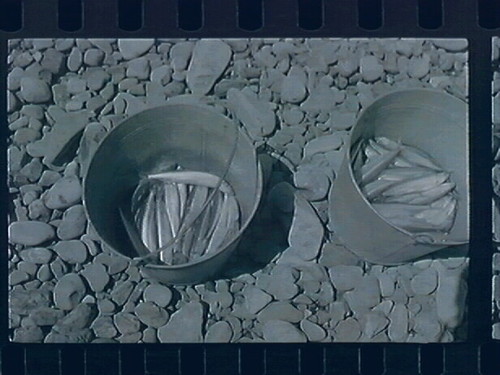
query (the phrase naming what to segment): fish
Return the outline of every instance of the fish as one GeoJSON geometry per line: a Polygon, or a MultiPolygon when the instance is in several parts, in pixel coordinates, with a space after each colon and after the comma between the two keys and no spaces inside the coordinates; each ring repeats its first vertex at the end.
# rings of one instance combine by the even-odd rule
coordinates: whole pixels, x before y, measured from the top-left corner
{"type": "Polygon", "coordinates": [[[420,167],[394,167],[386,169],[380,173],[379,178],[384,180],[401,182],[409,179],[413,179],[434,174],[436,172],[429,169],[420,167]]]}
{"type": "Polygon", "coordinates": [[[362,191],[367,199],[370,200],[376,199],[380,194],[388,188],[394,185],[398,181],[379,179],[381,178],[378,179],[373,181],[367,184],[361,188],[362,191]]]}
{"type": "Polygon", "coordinates": [[[413,216],[417,215],[423,211],[428,208],[428,206],[422,205],[402,204],[398,203],[373,203],[372,205],[375,210],[381,215],[387,218],[391,218],[403,216],[413,216]]]}
{"type": "Polygon", "coordinates": [[[431,157],[429,155],[418,149],[407,145],[402,145],[401,156],[413,165],[425,167],[440,172],[441,168],[433,162],[431,157]]]}
{"type": "Polygon", "coordinates": [[[426,176],[420,177],[402,182],[387,189],[382,193],[384,196],[388,196],[401,195],[412,193],[416,193],[433,188],[440,185],[445,182],[449,178],[449,174],[445,172],[441,172],[426,176]]]}
{"type": "Polygon", "coordinates": [[[164,199],[167,213],[171,229],[172,236],[176,237],[180,227],[180,206],[179,195],[176,185],[171,183],[166,183],[168,184],[164,184],[163,191],[164,199]]]}
{"type": "Polygon", "coordinates": [[[365,185],[366,184],[376,179],[382,171],[388,167],[399,153],[399,148],[394,150],[388,151],[369,161],[361,167],[361,184],[365,185]]]}
{"type": "Polygon", "coordinates": [[[170,218],[167,212],[168,196],[167,198],[164,185],[159,190],[158,194],[156,194],[156,220],[157,226],[158,244],[158,248],[161,248],[167,245],[174,237],[172,229],[171,222],[170,218]]]}
{"type": "Polygon", "coordinates": [[[180,206],[179,211],[179,217],[182,219],[184,216],[186,208],[187,200],[189,192],[188,185],[181,183],[175,184],[178,191],[179,201],[180,206]]]}
{"type": "Polygon", "coordinates": [[[148,179],[158,179],[171,182],[188,184],[208,187],[209,188],[215,188],[220,184],[219,189],[227,194],[235,195],[230,185],[219,177],[213,174],[206,172],[194,171],[178,170],[176,171],[172,171],[160,173],[152,174],[148,175],[148,179]]]}
{"type": "Polygon", "coordinates": [[[414,167],[414,165],[409,162],[404,158],[400,156],[399,156],[395,158],[394,161],[393,165],[396,167],[406,167],[404,168],[410,167],[414,167]]]}
{"type": "Polygon", "coordinates": [[[154,251],[158,249],[157,238],[157,230],[155,210],[155,191],[154,186],[149,193],[144,209],[144,218],[142,221],[140,231],[142,240],[144,244],[150,251],[154,251]]]}
{"type": "Polygon", "coordinates": [[[445,196],[455,189],[456,185],[451,182],[447,182],[435,187],[431,189],[425,190],[417,194],[419,195],[413,199],[410,203],[415,204],[431,204],[436,201],[445,196]]]}
{"type": "Polygon", "coordinates": [[[369,139],[368,144],[371,148],[379,154],[382,154],[390,150],[390,149],[383,146],[374,139],[369,139]]]}

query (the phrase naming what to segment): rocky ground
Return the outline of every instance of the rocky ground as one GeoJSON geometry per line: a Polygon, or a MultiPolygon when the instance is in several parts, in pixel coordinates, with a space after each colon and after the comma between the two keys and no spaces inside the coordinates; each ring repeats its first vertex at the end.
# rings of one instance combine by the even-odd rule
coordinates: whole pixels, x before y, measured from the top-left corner
{"type": "Polygon", "coordinates": [[[500,246],[498,245],[500,242],[500,207],[499,203],[500,195],[500,38],[493,38],[492,49],[493,54],[492,61],[494,67],[492,93],[493,97],[493,111],[492,115],[493,139],[493,152],[495,164],[493,168],[493,188],[494,192],[493,209],[494,216],[493,219],[493,232],[494,240],[497,245],[497,252],[493,256],[492,266],[493,270],[493,278],[492,282],[493,290],[492,303],[493,317],[492,337],[496,339],[500,339],[500,246]]]}
{"type": "Polygon", "coordinates": [[[335,228],[329,223],[327,195],[344,154],[344,143],[359,112],[377,97],[399,88],[432,87],[467,100],[467,44],[465,40],[375,40],[293,39],[207,40],[26,39],[9,41],[8,108],[9,137],[8,160],[10,194],[9,244],[10,331],[13,342],[262,342],[349,341],[446,342],[465,339],[465,297],[468,262],[465,249],[450,249],[402,266],[386,267],[365,263],[346,250],[335,237],[335,228]],[[233,257],[219,279],[195,286],[166,286],[145,277],[137,266],[108,252],[87,221],[82,203],[82,178],[94,150],[108,131],[130,115],[166,102],[207,105],[240,121],[257,146],[263,145],[281,163],[274,163],[272,188],[267,192],[261,211],[243,239],[238,253],[233,257]],[[280,212],[281,230],[269,231],[276,212],[280,212]],[[284,199],[296,188],[303,190],[302,199],[284,199]]]}

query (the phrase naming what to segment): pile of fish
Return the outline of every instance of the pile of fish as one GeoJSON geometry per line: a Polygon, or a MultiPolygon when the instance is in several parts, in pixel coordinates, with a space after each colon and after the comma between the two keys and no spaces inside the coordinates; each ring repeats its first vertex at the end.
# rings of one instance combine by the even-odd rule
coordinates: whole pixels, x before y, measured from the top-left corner
{"type": "Polygon", "coordinates": [[[385,137],[377,137],[367,140],[361,140],[353,146],[353,171],[357,182],[365,196],[379,214],[396,226],[411,232],[437,231],[449,232],[454,222],[457,208],[457,200],[454,191],[456,186],[450,179],[450,174],[442,170],[432,159],[429,155],[418,149],[389,139],[385,137]]]}
{"type": "Polygon", "coordinates": [[[159,256],[163,263],[171,265],[187,263],[206,254],[214,253],[229,240],[233,239],[240,227],[239,206],[232,188],[227,182],[212,174],[204,172],[180,170],[148,175],[142,179],[133,193],[131,201],[131,212],[141,240],[147,249],[152,252],[160,250],[159,256]]]}

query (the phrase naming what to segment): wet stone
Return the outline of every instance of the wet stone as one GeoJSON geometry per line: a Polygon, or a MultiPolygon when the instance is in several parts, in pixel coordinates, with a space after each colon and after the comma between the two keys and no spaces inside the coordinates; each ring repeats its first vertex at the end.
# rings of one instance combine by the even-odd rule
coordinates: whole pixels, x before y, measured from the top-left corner
{"type": "Polygon", "coordinates": [[[95,264],[86,265],[82,271],[81,270],[81,275],[85,277],[91,288],[95,292],[99,292],[103,291],[107,284],[108,284],[109,278],[105,268],[102,264],[98,263],[93,263],[95,264]]]}
{"type": "Polygon", "coordinates": [[[58,255],[61,259],[70,264],[84,263],[88,255],[87,248],[84,243],[78,240],[71,240],[67,241],[60,241],[54,246],[54,250],[58,255]]]}
{"type": "Polygon", "coordinates": [[[27,246],[35,246],[53,239],[55,234],[54,228],[48,224],[38,221],[20,221],[10,224],[8,230],[10,243],[19,244],[27,246]]]}
{"type": "Polygon", "coordinates": [[[70,310],[74,308],[81,300],[86,293],[86,289],[81,277],[73,273],[71,273],[63,276],[59,279],[54,288],[54,302],[56,306],[62,310],[70,310]]]}
{"type": "Polygon", "coordinates": [[[136,305],[134,312],[141,322],[150,327],[155,328],[159,328],[163,326],[168,320],[169,316],[167,312],[163,309],[159,307],[155,304],[151,302],[144,302],[136,305]]]}
{"type": "Polygon", "coordinates": [[[145,288],[144,293],[144,300],[148,302],[153,302],[157,305],[164,308],[168,306],[172,299],[172,293],[170,289],[166,286],[158,284],[151,284],[145,288]]]}
{"type": "Polygon", "coordinates": [[[205,336],[205,342],[214,343],[227,343],[231,341],[232,335],[232,328],[226,321],[220,321],[213,324],[209,327],[205,336]]]}
{"type": "Polygon", "coordinates": [[[176,342],[174,343],[185,342],[194,343],[203,341],[202,333],[203,319],[204,316],[202,304],[198,302],[189,302],[173,313],[168,323],[158,329],[158,335],[159,341],[163,343],[168,342],[176,342]]]}
{"type": "Polygon", "coordinates": [[[297,328],[292,324],[288,322],[280,320],[272,320],[265,322],[262,329],[264,338],[266,342],[306,342],[307,340],[304,334],[297,328]]]}

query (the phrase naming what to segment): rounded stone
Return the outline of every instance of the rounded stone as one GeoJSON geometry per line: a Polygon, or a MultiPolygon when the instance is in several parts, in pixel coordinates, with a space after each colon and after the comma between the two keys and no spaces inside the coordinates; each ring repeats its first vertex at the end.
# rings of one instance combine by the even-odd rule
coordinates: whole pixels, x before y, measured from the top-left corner
{"type": "Polygon", "coordinates": [[[55,234],[54,228],[50,225],[46,223],[38,221],[20,221],[11,223],[8,228],[9,236],[9,240],[11,243],[29,246],[35,246],[48,241],[54,238],[55,234]]]}
{"type": "Polygon", "coordinates": [[[48,191],[44,198],[44,202],[47,208],[54,209],[63,209],[71,206],[79,202],[81,198],[82,194],[82,188],[79,179],[75,176],[68,176],[62,178],[55,183],[48,191]]]}
{"type": "Polygon", "coordinates": [[[73,264],[84,263],[87,258],[87,248],[84,243],[78,240],[71,240],[67,241],[60,241],[54,246],[54,250],[60,258],[68,263],[73,264]]]}
{"type": "Polygon", "coordinates": [[[23,77],[20,81],[20,88],[21,86],[20,95],[25,101],[29,103],[44,103],[50,100],[52,96],[49,88],[47,84],[42,80],[30,77],[23,77]]]}
{"type": "Polygon", "coordinates": [[[160,307],[164,307],[168,306],[172,299],[172,294],[171,290],[167,287],[159,284],[150,284],[144,291],[144,300],[148,302],[153,302],[160,307]]]}

